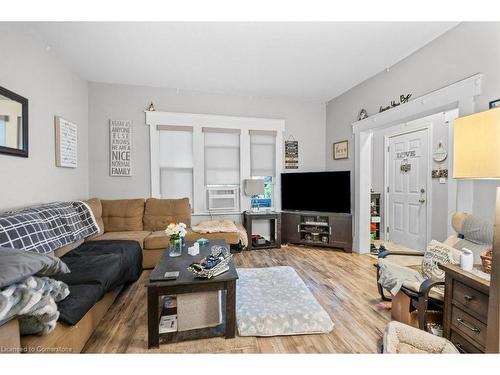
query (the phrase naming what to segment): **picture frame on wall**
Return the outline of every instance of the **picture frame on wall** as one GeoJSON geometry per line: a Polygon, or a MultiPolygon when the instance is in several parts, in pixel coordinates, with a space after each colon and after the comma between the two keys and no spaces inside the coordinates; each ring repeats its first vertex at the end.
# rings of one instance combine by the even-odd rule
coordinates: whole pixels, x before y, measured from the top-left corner
{"type": "Polygon", "coordinates": [[[54,116],[55,134],[55,159],[57,167],[70,168],[77,168],[78,164],[78,130],[77,125],[59,116],[54,116]]]}
{"type": "Polygon", "coordinates": [[[344,141],[335,142],[333,145],[333,159],[335,160],[348,159],[348,140],[342,140],[344,141]]]}
{"type": "Polygon", "coordinates": [[[110,131],[110,135],[109,139],[110,143],[109,149],[110,153],[110,177],[132,177],[132,124],[130,121],[120,120],[110,120],[109,123],[110,131]]]}
{"type": "Polygon", "coordinates": [[[490,101],[489,104],[489,109],[498,108],[500,107],[500,99],[496,99],[498,100],[490,101]]]}

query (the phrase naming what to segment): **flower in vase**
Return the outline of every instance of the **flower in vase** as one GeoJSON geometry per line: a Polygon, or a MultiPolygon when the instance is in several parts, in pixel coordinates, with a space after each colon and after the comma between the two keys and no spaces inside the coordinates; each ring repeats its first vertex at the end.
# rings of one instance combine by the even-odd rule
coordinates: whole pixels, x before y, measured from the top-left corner
{"type": "Polygon", "coordinates": [[[172,239],[179,239],[185,237],[187,231],[186,230],[187,226],[183,223],[170,223],[165,230],[166,235],[167,235],[172,239]]]}

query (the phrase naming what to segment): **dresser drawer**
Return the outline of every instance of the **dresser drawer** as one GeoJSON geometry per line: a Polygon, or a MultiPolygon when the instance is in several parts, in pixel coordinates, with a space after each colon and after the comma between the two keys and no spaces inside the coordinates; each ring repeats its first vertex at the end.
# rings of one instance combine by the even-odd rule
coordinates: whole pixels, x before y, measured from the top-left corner
{"type": "Polygon", "coordinates": [[[486,343],[486,325],[477,319],[468,314],[455,306],[452,306],[451,319],[451,325],[453,329],[460,333],[460,334],[470,338],[475,342],[481,346],[484,347],[486,343]]]}
{"type": "Polygon", "coordinates": [[[452,299],[465,307],[465,311],[470,310],[470,314],[477,316],[481,321],[485,322],[487,321],[488,307],[488,296],[460,282],[455,280],[454,282],[453,293],[452,299]]]}
{"type": "Polygon", "coordinates": [[[459,334],[453,330],[451,332],[450,340],[460,353],[483,353],[483,351],[474,345],[467,339],[463,337],[459,334]]]}

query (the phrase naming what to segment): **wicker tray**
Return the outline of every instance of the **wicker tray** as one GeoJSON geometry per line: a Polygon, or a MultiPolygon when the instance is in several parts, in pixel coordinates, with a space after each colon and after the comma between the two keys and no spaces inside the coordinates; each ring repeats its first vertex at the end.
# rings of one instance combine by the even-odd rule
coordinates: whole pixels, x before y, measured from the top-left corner
{"type": "Polygon", "coordinates": [[[491,249],[481,253],[480,257],[482,262],[483,271],[486,273],[491,274],[492,258],[492,251],[491,249]]]}

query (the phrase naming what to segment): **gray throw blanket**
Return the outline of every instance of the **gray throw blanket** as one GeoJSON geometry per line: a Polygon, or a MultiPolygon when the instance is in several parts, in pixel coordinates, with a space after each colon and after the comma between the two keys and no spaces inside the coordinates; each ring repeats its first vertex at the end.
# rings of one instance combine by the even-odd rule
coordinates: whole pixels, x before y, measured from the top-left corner
{"type": "Polygon", "coordinates": [[[12,319],[18,318],[20,325],[21,335],[32,334],[42,335],[50,333],[55,328],[59,313],[57,307],[56,302],[61,301],[69,295],[69,291],[68,287],[65,283],[45,277],[39,277],[31,276],[21,282],[8,286],[0,291],[0,325],[1,325],[12,319]]]}
{"type": "Polygon", "coordinates": [[[397,294],[403,285],[409,287],[410,289],[418,291],[420,285],[425,279],[421,274],[421,273],[411,268],[402,266],[389,262],[385,259],[379,259],[378,261],[379,269],[379,283],[382,287],[390,292],[393,296],[397,294]]]}

